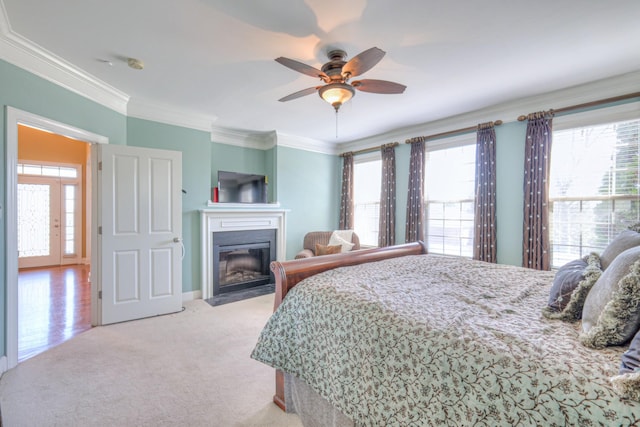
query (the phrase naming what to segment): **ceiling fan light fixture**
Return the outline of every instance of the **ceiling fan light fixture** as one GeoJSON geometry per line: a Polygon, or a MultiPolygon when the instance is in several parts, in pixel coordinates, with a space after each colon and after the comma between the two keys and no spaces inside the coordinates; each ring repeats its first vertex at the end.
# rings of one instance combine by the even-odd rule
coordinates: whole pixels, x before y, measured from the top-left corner
{"type": "Polygon", "coordinates": [[[328,103],[334,107],[337,112],[341,105],[350,100],[354,96],[355,92],[352,86],[348,84],[335,82],[337,83],[331,83],[320,88],[319,91],[319,96],[328,103]]]}

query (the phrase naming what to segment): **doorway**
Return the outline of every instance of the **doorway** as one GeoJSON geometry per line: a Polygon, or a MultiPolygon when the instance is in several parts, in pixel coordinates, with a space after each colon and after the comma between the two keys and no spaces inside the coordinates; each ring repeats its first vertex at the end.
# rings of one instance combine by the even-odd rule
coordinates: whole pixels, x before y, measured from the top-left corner
{"type": "MultiPolygon", "coordinates": [[[[19,308],[18,299],[18,238],[16,233],[18,220],[17,204],[18,170],[18,137],[19,125],[25,125],[39,129],[43,131],[66,136],[91,144],[108,144],[108,138],[24,111],[6,106],[6,214],[5,218],[6,230],[6,282],[7,286],[6,315],[6,362],[2,361],[0,365],[3,369],[10,369],[16,366],[18,362],[18,341],[19,319],[18,312],[19,308]]],[[[91,223],[93,222],[92,200],[95,193],[90,186],[86,186],[86,202],[82,205],[87,207],[86,223],[81,226],[86,230],[92,230],[91,223]]],[[[96,315],[97,295],[92,280],[91,287],[91,324],[98,324],[96,315]]],[[[92,232],[87,231],[86,238],[86,259],[82,260],[89,267],[90,254],[92,246],[92,232]]],[[[93,167],[91,173],[87,171],[86,176],[93,176],[93,167]]]]}
{"type": "Polygon", "coordinates": [[[90,144],[86,176],[91,176],[91,187],[87,186],[86,209],[92,213],[86,216],[86,240],[92,239],[85,249],[87,260],[91,259],[91,324],[95,326],[159,315],[180,312],[182,305],[182,202],[181,198],[182,152],[109,144],[108,138],[10,107],[6,107],[6,234],[6,359],[0,356],[0,370],[12,369],[18,362],[18,239],[17,235],[18,149],[18,129],[23,125],[66,136],[90,144]]]}
{"type": "Polygon", "coordinates": [[[17,200],[18,276],[18,362],[23,360],[58,344],[91,327],[90,307],[91,287],[89,280],[90,274],[90,261],[86,248],[91,247],[86,242],[91,232],[81,226],[86,223],[88,207],[84,189],[90,187],[90,179],[87,173],[89,162],[89,143],[21,124],[18,128],[17,200]]]}

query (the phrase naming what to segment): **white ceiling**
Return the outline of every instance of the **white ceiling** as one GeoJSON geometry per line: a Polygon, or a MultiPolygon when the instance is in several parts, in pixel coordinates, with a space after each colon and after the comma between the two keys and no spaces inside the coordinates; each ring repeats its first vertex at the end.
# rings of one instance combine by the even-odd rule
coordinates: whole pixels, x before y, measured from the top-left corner
{"type": "Polygon", "coordinates": [[[640,70],[640,0],[535,0],[489,0],[468,2],[424,0],[340,0],[275,0],[271,1],[225,0],[2,0],[10,31],[128,95],[132,103],[211,118],[214,127],[235,131],[270,131],[328,142],[346,142],[518,99],[629,72],[640,70]],[[404,95],[383,95],[360,92],[340,109],[337,139],[334,109],[314,94],[284,103],[276,100],[295,91],[318,85],[319,81],[278,64],[273,59],[283,56],[320,68],[330,48],[342,48],[351,57],[375,45],[388,53],[380,63],[360,77],[395,81],[407,85],[404,95]],[[126,57],[139,58],[146,66],[141,72],[127,67],[126,57]]]}

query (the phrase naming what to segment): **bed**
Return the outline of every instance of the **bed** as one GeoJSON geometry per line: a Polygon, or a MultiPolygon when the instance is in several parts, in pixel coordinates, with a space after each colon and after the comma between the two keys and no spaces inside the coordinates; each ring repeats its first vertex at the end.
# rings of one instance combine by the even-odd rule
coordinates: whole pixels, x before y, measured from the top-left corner
{"type": "MultiPolygon", "coordinates": [[[[575,425],[640,425],[640,402],[623,398],[613,389],[610,379],[617,374],[625,346],[611,346],[600,349],[588,348],[579,342],[580,324],[545,318],[540,311],[547,303],[554,273],[429,254],[420,242],[396,246],[271,264],[276,280],[275,311],[263,330],[252,354],[253,358],[277,369],[275,402],[283,409],[301,411],[291,407],[299,385],[333,412],[327,419],[328,409],[319,410],[324,420],[305,423],[311,425],[403,426],[416,425],[556,426],[575,425]]],[[[306,407],[320,407],[314,402],[306,407]]]]}

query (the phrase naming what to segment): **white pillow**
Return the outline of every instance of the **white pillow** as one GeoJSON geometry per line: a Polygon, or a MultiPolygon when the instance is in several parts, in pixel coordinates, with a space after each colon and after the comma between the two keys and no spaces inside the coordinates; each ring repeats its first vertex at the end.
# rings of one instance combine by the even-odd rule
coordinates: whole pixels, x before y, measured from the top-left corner
{"type": "Polygon", "coordinates": [[[330,237],[328,244],[330,246],[341,245],[341,251],[342,253],[351,251],[353,247],[356,244],[349,242],[338,235],[334,232],[330,237]]]}

